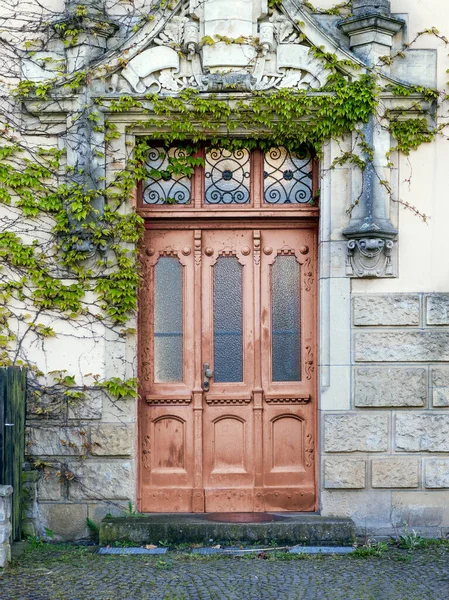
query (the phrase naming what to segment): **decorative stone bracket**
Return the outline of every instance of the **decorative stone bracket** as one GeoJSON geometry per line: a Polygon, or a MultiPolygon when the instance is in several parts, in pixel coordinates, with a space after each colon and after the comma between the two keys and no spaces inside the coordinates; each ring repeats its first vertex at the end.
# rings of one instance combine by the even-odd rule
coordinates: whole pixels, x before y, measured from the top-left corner
{"type": "MultiPolygon", "coordinates": [[[[397,235],[397,231],[389,220],[387,209],[390,200],[381,174],[385,167],[385,148],[382,140],[385,134],[371,116],[363,131],[366,143],[374,150],[371,158],[364,152],[364,158],[366,166],[363,172],[362,191],[357,208],[348,227],[342,233],[347,238],[346,275],[353,277],[393,277],[392,253],[397,235]]],[[[369,65],[377,64],[380,57],[391,53],[393,36],[401,30],[404,25],[403,21],[391,17],[390,0],[353,0],[353,17],[340,22],[338,26],[349,38],[351,50],[369,65]]]]}
{"type": "Polygon", "coordinates": [[[369,237],[358,239],[352,239],[347,242],[346,274],[349,276],[362,277],[373,277],[392,276],[393,272],[391,260],[392,251],[394,246],[394,241],[380,238],[369,237]]]}

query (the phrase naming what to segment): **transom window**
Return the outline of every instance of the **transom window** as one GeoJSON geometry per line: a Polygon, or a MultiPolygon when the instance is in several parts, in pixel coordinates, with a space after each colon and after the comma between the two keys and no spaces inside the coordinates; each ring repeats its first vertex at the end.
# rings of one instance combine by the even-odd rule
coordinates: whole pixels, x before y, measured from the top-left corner
{"type": "Polygon", "coordinates": [[[265,151],[257,150],[204,147],[195,154],[188,176],[182,166],[188,157],[186,147],[165,147],[161,144],[155,143],[154,147],[149,148],[144,159],[148,177],[141,183],[140,204],[142,208],[146,208],[178,205],[189,209],[214,206],[218,209],[245,207],[258,207],[262,209],[305,205],[312,206],[316,205],[317,185],[317,165],[313,154],[306,148],[296,152],[289,152],[283,147],[276,147],[265,151]]]}

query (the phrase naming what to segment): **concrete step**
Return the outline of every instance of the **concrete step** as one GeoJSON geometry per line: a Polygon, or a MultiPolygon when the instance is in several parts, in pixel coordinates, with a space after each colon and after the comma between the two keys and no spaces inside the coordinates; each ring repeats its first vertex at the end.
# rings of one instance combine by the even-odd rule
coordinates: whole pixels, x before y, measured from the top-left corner
{"type": "Polygon", "coordinates": [[[159,513],[120,517],[106,517],[102,522],[100,528],[100,545],[127,541],[139,544],[157,544],[161,543],[172,545],[186,543],[216,544],[233,542],[294,545],[300,544],[312,546],[323,545],[329,546],[336,545],[341,546],[353,544],[356,540],[354,522],[348,518],[332,518],[313,514],[282,512],[284,513],[230,513],[226,514],[202,513],[159,513]]]}

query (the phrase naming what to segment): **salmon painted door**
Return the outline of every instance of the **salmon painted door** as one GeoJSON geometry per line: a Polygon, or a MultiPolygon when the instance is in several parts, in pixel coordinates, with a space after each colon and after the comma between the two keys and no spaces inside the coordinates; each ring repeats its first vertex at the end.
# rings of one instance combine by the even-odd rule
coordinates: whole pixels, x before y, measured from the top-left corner
{"type": "Polygon", "coordinates": [[[258,229],[207,226],[203,228],[170,230],[154,228],[146,231],[142,254],[143,272],[139,319],[141,404],[140,409],[140,511],[147,512],[244,512],[278,510],[314,510],[316,506],[314,449],[316,422],[315,358],[316,354],[315,230],[298,228],[258,229]]]}

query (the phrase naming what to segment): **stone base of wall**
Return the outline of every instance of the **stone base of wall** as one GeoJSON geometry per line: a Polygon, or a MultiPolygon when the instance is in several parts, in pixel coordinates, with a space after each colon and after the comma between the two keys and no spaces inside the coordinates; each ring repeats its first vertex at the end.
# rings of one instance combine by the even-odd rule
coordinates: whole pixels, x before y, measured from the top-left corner
{"type": "Polygon", "coordinates": [[[355,295],[352,299],[352,358],[349,374],[351,383],[348,410],[327,410],[322,420],[322,487],[321,498],[322,514],[326,516],[352,517],[361,535],[401,535],[405,525],[426,536],[447,536],[449,528],[449,294],[406,294],[355,295]]]}
{"type": "Polygon", "coordinates": [[[11,529],[12,531],[11,522],[11,496],[13,492],[13,488],[10,486],[0,486],[0,568],[4,568],[11,558],[11,529]]]}

